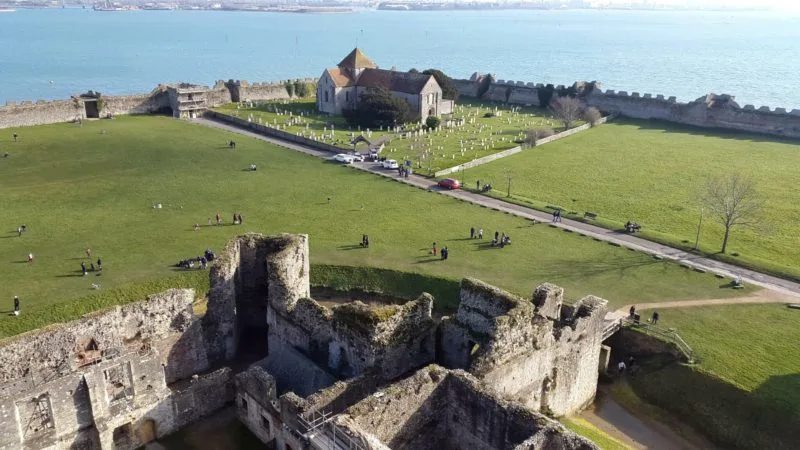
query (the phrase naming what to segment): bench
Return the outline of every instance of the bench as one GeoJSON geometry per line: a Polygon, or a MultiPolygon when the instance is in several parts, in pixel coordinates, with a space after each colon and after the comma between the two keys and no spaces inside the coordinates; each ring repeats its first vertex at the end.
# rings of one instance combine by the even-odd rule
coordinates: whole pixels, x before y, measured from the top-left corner
{"type": "Polygon", "coordinates": [[[592,220],[596,220],[598,214],[590,212],[585,212],[584,214],[584,218],[592,220]]]}

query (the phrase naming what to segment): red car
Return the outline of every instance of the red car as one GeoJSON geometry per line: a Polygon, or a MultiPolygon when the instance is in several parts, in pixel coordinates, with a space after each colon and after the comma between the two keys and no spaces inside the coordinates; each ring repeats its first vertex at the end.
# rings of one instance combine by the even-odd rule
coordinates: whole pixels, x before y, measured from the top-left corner
{"type": "Polygon", "coordinates": [[[447,179],[443,179],[438,182],[438,186],[443,188],[452,190],[454,189],[458,189],[462,186],[458,180],[450,178],[445,178],[447,179]]]}

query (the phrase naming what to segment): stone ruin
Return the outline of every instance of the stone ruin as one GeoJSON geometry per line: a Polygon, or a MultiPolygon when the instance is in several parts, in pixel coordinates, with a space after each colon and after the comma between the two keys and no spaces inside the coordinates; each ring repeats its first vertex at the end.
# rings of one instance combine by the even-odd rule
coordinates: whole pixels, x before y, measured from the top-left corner
{"type": "Polygon", "coordinates": [[[437,320],[431,315],[435,299],[426,294],[404,304],[371,306],[357,301],[328,308],[311,299],[307,235],[264,236],[252,234],[232,239],[211,268],[207,313],[200,319],[192,314],[193,291],[174,290],[0,344],[0,448],[137,448],[235,402],[238,419],[271,448],[299,450],[316,448],[383,449],[471,448],[482,449],[596,448],[542,413],[558,416],[578,411],[592,401],[596,390],[606,301],[588,296],[570,307],[563,305],[563,289],[547,284],[538,287],[528,301],[476,280],[466,279],[461,283],[461,302],[455,315],[437,320]],[[245,368],[235,377],[228,366],[245,368]]]}

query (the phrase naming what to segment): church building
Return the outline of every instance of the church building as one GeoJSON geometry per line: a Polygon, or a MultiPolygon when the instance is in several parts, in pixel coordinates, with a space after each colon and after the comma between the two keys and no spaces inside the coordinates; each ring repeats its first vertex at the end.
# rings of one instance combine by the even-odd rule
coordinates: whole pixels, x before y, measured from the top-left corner
{"type": "Polygon", "coordinates": [[[324,71],[317,84],[317,107],[319,111],[331,114],[342,114],[343,110],[355,108],[361,94],[372,88],[382,87],[389,91],[393,96],[402,98],[408,103],[414,118],[423,121],[430,116],[439,116],[452,113],[454,101],[442,99],[442,90],[433,75],[379,69],[376,64],[356,48],[349,54],[334,68],[329,68],[324,71]]]}

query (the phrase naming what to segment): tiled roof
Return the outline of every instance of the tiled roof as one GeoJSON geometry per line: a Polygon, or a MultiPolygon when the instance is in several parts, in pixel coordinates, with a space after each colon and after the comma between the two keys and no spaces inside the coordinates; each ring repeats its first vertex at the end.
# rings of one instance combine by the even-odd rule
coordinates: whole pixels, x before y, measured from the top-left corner
{"type": "Polygon", "coordinates": [[[355,85],[365,87],[382,87],[392,91],[414,94],[419,94],[433,76],[420,73],[412,73],[378,69],[365,69],[358,78],[355,85]]]}
{"type": "Polygon", "coordinates": [[[348,87],[354,85],[353,80],[347,72],[347,71],[342,69],[338,68],[332,68],[326,69],[328,73],[337,87],[348,87]]]}
{"type": "Polygon", "coordinates": [[[377,68],[377,65],[365,55],[361,51],[359,48],[355,48],[352,52],[345,57],[338,65],[338,67],[343,68],[356,69],[373,68],[377,68]]]}

